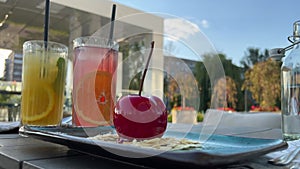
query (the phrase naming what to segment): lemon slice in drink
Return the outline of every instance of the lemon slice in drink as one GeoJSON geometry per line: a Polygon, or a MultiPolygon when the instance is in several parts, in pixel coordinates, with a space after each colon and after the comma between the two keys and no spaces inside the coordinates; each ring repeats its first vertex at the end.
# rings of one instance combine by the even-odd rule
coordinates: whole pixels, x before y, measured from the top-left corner
{"type": "Polygon", "coordinates": [[[54,106],[54,100],[55,94],[53,89],[49,84],[45,83],[43,83],[45,84],[32,86],[30,89],[26,90],[23,91],[25,96],[30,96],[27,98],[22,98],[23,100],[23,104],[25,105],[22,105],[24,112],[22,116],[22,121],[31,121],[31,122],[39,120],[47,116],[52,110],[54,106]],[[31,93],[30,95],[27,93],[31,93]]]}
{"type": "Polygon", "coordinates": [[[78,83],[78,85],[75,90],[74,96],[75,100],[74,101],[74,106],[75,110],[82,123],[82,120],[92,125],[106,125],[110,122],[111,102],[111,88],[112,76],[110,73],[102,71],[98,71],[96,72],[92,72],[84,76],[78,83]]]}

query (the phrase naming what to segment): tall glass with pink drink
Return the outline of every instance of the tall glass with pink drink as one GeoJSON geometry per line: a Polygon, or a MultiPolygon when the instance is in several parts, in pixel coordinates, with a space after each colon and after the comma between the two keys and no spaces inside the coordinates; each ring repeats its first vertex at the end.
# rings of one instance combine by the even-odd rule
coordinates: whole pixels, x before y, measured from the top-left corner
{"type": "Polygon", "coordinates": [[[112,42],[107,39],[103,39],[99,37],[90,36],[88,37],[82,37],[76,38],[73,42],[74,46],[73,75],[73,90],[72,94],[73,104],[73,111],[72,115],[73,121],[73,125],[78,126],[87,126],[91,127],[107,125],[112,125],[112,115],[114,106],[114,102],[116,94],[116,80],[114,79],[118,60],[118,45],[116,42],[112,42]]]}

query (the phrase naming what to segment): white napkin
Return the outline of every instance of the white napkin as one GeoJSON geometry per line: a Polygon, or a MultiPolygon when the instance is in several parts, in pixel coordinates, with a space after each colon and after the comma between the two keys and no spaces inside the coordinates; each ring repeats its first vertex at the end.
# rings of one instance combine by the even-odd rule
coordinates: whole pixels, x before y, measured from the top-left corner
{"type": "MultiPolygon", "coordinates": [[[[288,148],[284,150],[280,151],[273,152],[266,155],[267,157],[272,158],[276,158],[284,154],[289,153],[297,148],[299,148],[300,146],[300,140],[295,140],[293,141],[287,141],[288,145],[288,148]]],[[[298,153],[298,155],[296,157],[292,162],[300,163],[300,153],[298,153]]]]}

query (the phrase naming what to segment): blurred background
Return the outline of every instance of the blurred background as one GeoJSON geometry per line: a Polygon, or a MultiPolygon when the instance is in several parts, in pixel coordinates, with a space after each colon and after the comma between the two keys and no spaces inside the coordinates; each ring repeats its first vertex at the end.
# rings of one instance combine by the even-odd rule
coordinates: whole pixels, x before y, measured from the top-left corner
{"type": "MultiPolygon", "coordinates": [[[[173,40],[169,40],[160,34],[169,33],[172,22],[159,14],[144,12],[154,12],[138,3],[134,5],[121,1],[117,1],[117,15],[118,23],[115,37],[120,46],[119,53],[119,61],[129,62],[133,65],[120,65],[118,72],[117,96],[120,97],[125,94],[134,93],[138,90],[141,73],[145,59],[131,59],[145,53],[146,45],[153,40],[156,40],[157,48],[164,49],[154,57],[152,65],[156,65],[160,71],[152,71],[149,76],[149,82],[145,90],[158,91],[158,95],[163,98],[167,106],[169,114],[169,121],[172,121],[172,111],[192,111],[196,117],[196,122],[202,121],[203,115],[211,106],[212,99],[218,103],[214,108],[231,112],[254,112],[261,111],[280,112],[280,63],[269,60],[268,48],[263,48],[250,46],[235,48],[243,51],[238,62],[235,56],[229,56],[220,49],[220,44],[212,32],[205,30],[217,43],[217,52],[212,54],[207,53],[200,56],[192,52],[187,52],[173,40]],[[204,62],[212,62],[216,58],[220,59],[226,76],[211,83],[204,62]],[[175,75],[169,74],[180,65],[189,70],[181,70],[181,73],[187,72],[192,74],[193,78],[186,77],[179,73],[175,75]],[[188,85],[180,86],[181,80],[188,84],[196,84],[196,90],[188,85]],[[126,20],[126,16],[131,16],[142,12],[141,17],[132,17],[126,20]],[[134,31],[140,33],[133,36],[134,31]],[[227,97],[217,97],[223,94],[227,97]],[[120,33],[127,32],[127,34],[120,33]]],[[[42,39],[43,35],[44,11],[45,0],[0,0],[0,121],[14,121],[19,119],[21,93],[22,55],[22,45],[25,41],[35,39],[42,39]]],[[[83,3],[79,0],[52,0],[50,10],[49,39],[69,46],[69,62],[65,96],[65,103],[64,116],[71,115],[72,103],[71,99],[72,83],[72,40],[77,37],[91,35],[110,22],[111,6],[113,1],[88,0],[83,3]]],[[[192,22],[179,22],[173,26],[191,25],[185,32],[192,32],[196,26],[192,22]]],[[[233,33],[231,37],[235,43],[246,40],[242,35],[237,37],[233,33]]],[[[285,32],[280,35],[280,40],[284,41],[287,36],[285,32]]],[[[291,29],[289,36],[292,34],[292,22],[284,26],[291,29]]],[[[238,18],[251,23],[253,18],[238,18]]],[[[221,12],[207,15],[212,16],[221,16],[221,12]]],[[[223,46],[225,51],[236,46],[223,46]]],[[[258,35],[267,33],[256,31],[258,35]]],[[[200,32],[200,27],[196,27],[196,31],[200,32]]],[[[242,27],[239,31],[246,33],[242,27]]],[[[284,42],[277,45],[286,45],[284,42]]],[[[260,18],[265,18],[263,13],[260,18]]],[[[239,24],[239,19],[234,21],[239,24]]],[[[219,33],[225,34],[220,29],[219,33]]],[[[165,12],[169,12],[165,6],[165,12]]],[[[249,6],[250,10],[254,6],[249,6]]],[[[206,24],[201,21],[201,25],[206,24]]]]}

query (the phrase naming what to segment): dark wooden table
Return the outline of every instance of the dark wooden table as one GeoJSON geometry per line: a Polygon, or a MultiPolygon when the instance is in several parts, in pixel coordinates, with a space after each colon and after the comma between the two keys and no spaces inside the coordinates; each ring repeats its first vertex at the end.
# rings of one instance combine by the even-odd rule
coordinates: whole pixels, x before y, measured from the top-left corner
{"type": "Polygon", "coordinates": [[[146,167],[109,159],[98,157],[96,157],[78,152],[70,149],[68,147],[39,140],[31,138],[27,138],[20,136],[17,134],[0,134],[0,168],[11,169],[30,169],[38,168],[57,169],[67,168],[74,169],[97,169],[101,168],[105,169],[107,168],[112,169],[123,168],[127,169],[128,168],[132,169],[137,168],[146,168],[146,167]]]}
{"type": "MultiPolygon", "coordinates": [[[[105,158],[105,157],[94,156],[73,150],[65,146],[48,142],[47,142],[29,137],[20,136],[17,132],[14,131],[10,134],[6,133],[4,134],[0,134],[0,168],[11,169],[41,169],[39,168],[54,169],[92,169],[96,168],[111,169],[121,168],[124,169],[128,168],[132,169],[139,168],[150,168],[150,167],[132,164],[134,163],[134,159],[132,159],[132,163],[119,161],[114,159],[105,158]]],[[[229,131],[226,129],[217,129],[216,133],[226,133],[230,135],[235,135],[251,137],[257,137],[258,135],[271,138],[280,136],[281,133],[276,130],[269,132],[272,130],[262,130],[254,132],[250,132],[245,129],[237,129],[229,131]]],[[[240,164],[221,167],[217,169],[226,169],[251,168],[280,168],[282,167],[277,167],[267,164],[267,158],[262,156],[253,161],[244,161],[240,164]]],[[[198,131],[197,126],[191,130],[194,131],[198,131]]],[[[179,131],[183,127],[178,127],[179,131]]],[[[176,166],[171,166],[172,168],[176,168],[176,166]]]]}

